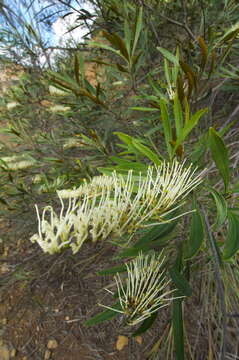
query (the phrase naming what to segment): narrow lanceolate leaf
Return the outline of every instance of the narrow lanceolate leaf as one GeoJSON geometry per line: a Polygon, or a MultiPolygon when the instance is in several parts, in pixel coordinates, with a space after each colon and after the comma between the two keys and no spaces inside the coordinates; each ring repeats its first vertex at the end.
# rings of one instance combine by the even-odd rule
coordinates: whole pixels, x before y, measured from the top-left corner
{"type": "Polygon", "coordinates": [[[158,49],[164,57],[168,60],[175,65],[179,65],[179,61],[178,57],[172,54],[172,53],[165,49],[161,47],[157,47],[157,51],[158,49]]]}
{"type": "Polygon", "coordinates": [[[234,213],[230,211],[228,211],[228,231],[224,249],[223,253],[223,257],[224,259],[228,259],[235,255],[236,253],[239,249],[239,216],[234,213]]]}
{"type": "Polygon", "coordinates": [[[149,148],[138,141],[134,139],[133,139],[132,143],[133,145],[140,153],[144,155],[154,163],[154,164],[159,166],[161,163],[161,161],[156,153],[149,148]]]}
{"type": "Polygon", "coordinates": [[[186,122],[183,128],[180,132],[180,135],[177,140],[175,146],[175,150],[174,148],[175,152],[180,145],[181,145],[189,134],[198,123],[199,119],[209,110],[206,108],[198,111],[186,122]]]}
{"type": "Polygon", "coordinates": [[[173,312],[172,316],[173,334],[174,339],[175,357],[176,360],[183,360],[185,359],[184,354],[184,321],[183,317],[182,300],[180,299],[176,299],[174,300],[173,301],[173,312]]]}
{"type": "MultiPolygon", "coordinates": [[[[109,309],[107,310],[102,312],[96,315],[90,319],[85,322],[85,325],[88,326],[92,326],[103,322],[109,320],[118,315],[118,312],[109,309]]],[[[115,309],[120,310],[121,308],[120,304],[118,303],[111,306],[115,309]]]]}
{"type": "Polygon", "coordinates": [[[75,53],[74,62],[74,66],[75,78],[77,83],[80,84],[80,68],[78,55],[79,54],[75,53]]]}
{"type": "Polygon", "coordinates": [[[118,55],[125,59],[125,57],[121,54],[120,50],[117,50],[112,47],[102,43],[93,41],[91,41],[87,44],[91,47],[96,47],[106,50],[110,51],[116,54],[117,55],[118,55]]]}
{"type": "Polygon", "coordinates": [[[189,73],[191,80],[192,78],[193,85],[196,89],[197,87],[197,78],[195,73],[188,64],[182,61],[180,61],[180,65],[185,74],[188,75],[189,73]]]}
{"type": "Polygon", "coordinates": [[[196,255],[196,254],[200,248],[203,242],[204,236],[204,230],[202,217],[198,208],[196,210],[192,215],[190,234],[188,241],[186,241],[186,245],[184,251],[184,258],[187,259],[191,258],[196,255]]]}
{"type": "Polygon", "coordinates": [[[181,133],[181,130],[183,126],[183,113],[181,104],[177,95],[174,98],[174,105],[173,107],[174,111],[175,125],[176,129],[176,133],[177,137],[179,137],[181,133]]]}
{"type": "Polygon", "coordinates": [[[156,108],[142,107],[131,107],[130,109],[139,111],[150,112],[155,112],[159,110],[156,108]]]}
{"type": "Polygon", "coordinates": [[[199,36],[198,38],[198,42],[200,47],[201,53],[201,58],[202,58],[201,63],[201,67],[202,71],[204,69],[207,62],[208,56],[208,49],[206,44],[203,38],[199,36]]]}
{"type": "Polygon", "coordinates": [[[161,99],[160,102],[161,115],[163,126],[165,140],[169,156],[170,155],[171,155],[172,150],[171,146],[172,138],[172,130],[168,112],[168,109],[166,104],[164,100],[161,99]]]}
{"type": "Polygon", "coordinates": [[[192,292],[191,286],[183,274],[179,272],[175,266],[169,270],[169,273],[175,287],[178,289],[177,296],[191,296],[192,292]]]}
{"type": "Polygon", "coordinates": [[[158,312],[154,312],[156,313],[153,313],[150,317],[143,321],[143,322],[139,328],[133,333],[133,337],[139,336],[140,335],[145,332],[152,326],[156,319],[158,314],[158,312]]]}
{"type": "Polygon", "coordinates": [[[212,195],[215,202],[216,207],[217,211],[217,216],[215,224],[216,227],[220,227],[224,222],[227,216],[227,203],[224,197],[218,192],[214,189],[210,187],[209,190],[212,195]]]}
{"type": "Polygon", "coordinates": [[[110,34],[110,33],[104,30],[103,29],[102,34],[109,42],[110,42],[112,46],[115,46],[117,50],[119,50],[121,54],[127,61],[129,60],[129,56],[126,45],[125,44],[123,39],[115,33],[114,34],[110,34]]]}
{"type": "Polygon", "coordinates": [[[178,220],[174,220],[176,221],[171,221],[168,223],[157,225],[154,226],[149,230],[136,242],[135,247],[140,247],[140,246],[149,244],[149,243],[163,238],[173,232],[178,222],[178,220]]]}
{"type": "Polygon", "coordinates": [[[134,37],[133,41],[133,45],[131,53],[131,56],[133,56],[136,49],[137,45],[140,35],[142,29],[143,21],[143,9],[144,8],[140,7],[136,22],[135,27],[134,37]]]}
{"type": "Polygon", "coordinates": [[[101,275],[110,275],[115,274],[126,271],[127,270],[126,265],[120,265],[118,266],[114,266],[114,267],[99,271],[98,274],[101,275]]]}
{"type": "Polygon", "coordinates": [[[210,128],[209,131],[209,144],[213,159],[219,171],[219,172],[223,179],[225,188],[225,192],[227,192],[228,187],[229,183],[230,170],[229,169],[229,161],[228,152],[224,142],[220,135],[212,128],[210,128]]]}

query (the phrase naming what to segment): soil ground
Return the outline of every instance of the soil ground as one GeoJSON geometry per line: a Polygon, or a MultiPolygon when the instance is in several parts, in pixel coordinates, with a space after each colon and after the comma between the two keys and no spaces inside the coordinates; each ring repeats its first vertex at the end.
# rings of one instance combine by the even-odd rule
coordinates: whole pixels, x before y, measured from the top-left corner
{"type": "MultiPolygon", "coordinates": [[[[121,324],[120,317],[116,317],[115,320],[91,327],[86,327],[83,323],[93,315],[103,310],[97,303],[110,304],[112,300],[111,296],[103,289],[113,281],[109,277],[96,275],[98,271],[108,267],[114,254],[111,246],[106,247],[98,244],[93,250],[91,244],[85,246],[79,254],[72,256],[70,252],[54,256],[49,256],[43,253],[37,246],[30,243],[29,239],[19,240],[16,232],[15,237],[7,246],[5,241],[1,245],[0,280],[1,285],[0,296],[0,360],[7,360],[11,358],[17,360],[79,360],[96,359],[103,360],[146,359],[146,354],[152,346],[155,338],[152,329],[140,345],[134,339],[121,351],[116,350],[116,342],[119,335],[125,335],[120,328],[121,324]]],[[[11,224],[2,224],[1,234],[11,232],[11,224]]]]}

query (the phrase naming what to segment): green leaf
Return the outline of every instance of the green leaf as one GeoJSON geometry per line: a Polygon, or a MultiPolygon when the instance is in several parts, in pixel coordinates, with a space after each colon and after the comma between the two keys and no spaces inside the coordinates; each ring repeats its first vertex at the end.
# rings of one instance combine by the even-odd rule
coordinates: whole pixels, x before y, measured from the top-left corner
{"type": "Polygon", "coordinates": [[[141,143],[137,140],[133,139],[132,143],[135,148],[142,154],[144,155],[149,159],[156,165],[160,165],[161,164],[161,160],[159,159],[158,155],[146,146],[141,143]]]}
{"type": "Polygon", "coordinates": [[[161,99],[160,102],[161,116],[163,125],[164,133],[165,140],[169,156],[171,156],[172,150],[171,146],[172,136],[172,130],[168,112],[168,109],[165,101],[161,99]]]}
{"type": "Polygon", "coordinates": [[[149,318],[145,319],[139,328],[134,332],[132,336],[135,337],[140,335],[145,332],[152,326],[156,319],[158,314],[158,312],[156,312],[152,314],[149,318]]]}
{"type": "Polygon", "coordinates": [[[164,57],[175,65],[177,66],[179,65],[179,61],[177,57],[167,50],[161,47],[157,47],[157,51],[158,49],[164,57]]]}
{"type": "Polygon", "coordinates": [[[155,112],[160,110],[156,108],[142,107],[130,107],[131,110],[134,110],[148,112],[155,112]]]}
{"type": "Polygon", "coordinates": [[[121,132],[114,132],[114,134],[118,136],[121,141],[128,145],[132,145],[132,137],[128,135],[121,132]]]}
{"type": "Polygon", "coordinates": [[[121,265],[117,266],[97,272],[97,274],[102,275],[110,275],[126,271],[126,265],[121,265]]]}
{"type": "Polygon", "coordinates": [[[125,42],[128,53],[130,53],[131,44],[132,34],[128,21],[125,18],[124,24],[124,28],[125,42]]]}
{"type": "Polygon", "coordinates": [[[111,155],[110,160],[117,164],[114,168],[117,172],[118,169],[123,170],[121,169],[129,170],[133,170],[143,172],[147,172],[148,165],[147,167],[147,165],[140,162],[136,162],[127,160],[126,159],[114,156],[112,156],[111,155]]]}
{"type": "Polygon", "coordinates": [[[190,296],[192,295],[192,289],[189,283],[183,274],[179,272],[175,266],[170,269],[169,268],[169,273],[174,284],[179,291],[179,295],[177,293],[177,296],[190,296]]]}
{"type": "Polygon", "coordinates": [[[228,225],[229,223],[227,237],[225,241],[225,245],[223,253],[223,257],[224,259],[228,259],[235,255],[236,253],[239,249],[239,216],[232,212],[233,211],[228,211],[228,225]]]}
{"type": "Polygon", "coordinates": [[[190,231],[190,235],[188,241],[186,241],[186,245],[184,251],[184,258],[187,259],[192,258],[197,253],[201,246],[204,238],[204,231],[203,220],[198,208],[192,215],[192,218],[190,231]]]}
{"type": "Polygon", "coordinates": [[[180,299],[177,299],[173,300],[173,312],[172,316],[173,334],[174,341],[175,355],[175,359],[178,360],[183,360],[185,359],[184,354],[184,321],[183,317],[182,300],[180,299]]]}
{"type": "Polygon", "coordinates": [[[143,244],[142,243],[139,245],[129,248],[126,249],[115,258],[136,257],[141,251],[144,252],[146,252],[153,249],[162,248],[169,239],[171,239],[171,234],[160,237],[156,240],[143,244]]]}
{"type": "Polygon", "coordinates": [[[204,39],[200,36],[199,35],[198,40],[197,38],[200,48],[202,61],[201,62],[201,67],[202,71],[204,69],[208,59],[208,48],[206,44],[204,39]]]}
{"type": "Polygon", "coordinates": [[[217,217],[215,225],[216,227],[220,227],[224,222],[227,216],[227,203],[224,197],[214,189],[210,187],[209,186],[209,190],[213,197],[216,205],[217,211],[217,217]]]}
{"type": "Polygon", "coordinates": [[[110,51],[121,57],[125,60],[125,57],[121,55],[120,51],[113,48],[105,44],[99,42],[91,41],[89,43],[90,48],[91,47],[96,47],[106,50],[110,51]]]}
{"type": "Polygon", "coordinates": [[[174,107],[173,105],[175,121],[176,133],[177,137],[180,137],[181,133],[181,129],[183,128],[183,113],[181,104],[177,95],[176,97],[175,95],[174,100],[174,107]]]}
{"type": "Polygon", "coordinates": [[[133,56],[136,49],[140,34],[142,29],[143,21],[143,9],[144,8],[140,7],[136,22],[135,27],[134,37],[132,50],[131,53],[131,57],[133,56]]]}
{"type": "Polygon", "coordinates": [[[126,44],[125,44],[123,39],[115,33],[114,34],[110,34],[110,33],[104,30],[103,29],[102,34],[113,46],[114,46],[119,50],[121,54],[125,59],[127,61],[129,61],[129,55],[127,49],[126,44]]]}
{"type": "Polygon", "coordinates": [[[225,192],[227,192],[229,181],[230,173],[228,152],[223,140],[217,132],[212,128],[210,128],[209,131],[209,144],[213,159],[219,171],[219,172],[223,179],[225,188],[225,192]]]}
{"type": "MultiPolygon", "coordinates": [[[[107,310],[100,313],[91,318],[85,322],[86,327],[87,326],[90,326],[98,324],[111,319],[118,315],[119,315],[119,313],[115,311],[108,309],[107,310]]],[[[118,303],[114,304],[112,307],[118,310],[122,309],[121,308],[119,301],[118,303]]]]}
{"type": "Polygon", "coordinates": [[[198,111],[186,122],[184,128],[181,130],[180,135],[177,140],[176,142],[174,151],[178,150],[177,149],[183,142],[192,130],[197,124],[200,119],[208,110],[209,109],[205,108],[198,111]]]}
{"type": "Polygon", "coordinates": [[[80,84],[80,68],[78,55],[79,54],[75,53],[74,60],[74,68],[75,78],[77,83],[80,84]]]}
{"type": "Polygon", "coordinates": [[[165,57],[164,62],[164,71],[166,80],[169,88],[171,88],[171,71],[170,71],[167,59],[165,57]]]}
{"type": "Polygon", "coordinates": [[[178,220],[167,223],[153,226],[153,227],[149,230],[136,242],[135,247],[138,247],[142,245],[145,245],[153,241],[163,238],[171,233],[175,228],[178,222],[178,220]]]}

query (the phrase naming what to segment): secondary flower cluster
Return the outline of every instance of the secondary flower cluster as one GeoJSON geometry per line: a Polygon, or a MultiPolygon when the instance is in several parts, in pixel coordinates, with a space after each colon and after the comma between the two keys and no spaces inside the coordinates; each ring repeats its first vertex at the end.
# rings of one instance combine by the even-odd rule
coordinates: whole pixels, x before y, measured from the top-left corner
{"type": "Polygon", "coordinates": [[[117,287],[120,305],[121,309],[117,309],[102,305],[104,307],[120,313],[124,314],[128,325],[133,326],[151,316],[153,313],[166,306],[176,297],[169,296],[176,290],[169,290],[169,286],[171,282],[167,277],[165,269],[165,257],[162,251],[159,256],[154,255],[146,255],[140,254],[132,261],[126,264],[127,273],[126,280],[123,285],[122,279],[118,273],[115,278],[117,287]]]}
{"type": "Polygon", "coordinates": [[[37,242],[44,251],[52,254],[58,252],[66,247],[71,247],[74,254],[79,250],[84,241],[89,240],[93,241],[104,240],[110,236],[115,237],[121,236],[125,233],[133,234],[140,226],[146,226],[149,222],[154,224],[165,222],[164,217],[181,205],[175,205],[203,180],[200,175],[194,176],[195,172],[191,167],[185,168],[184,163],[180,164],[175,160],[172,164],[164,163],[159,167],[149,167],[145,176],[134,177],[132,171],[129,171],[127,176],[119,175],[114,172],[111,176],[100,176],[93,178],[90,183],[85,183],[76,189],[58,191],[58,195],[61,202],[61,209],[59,217],[51,206],[45,207],[41,217],[36,205],[38,221],[38,233],[31,237],[31,242],[37,242]],[[68,205],[66,209],[63,199],[68,199],[68,205]]]}
{"type": "Polygon", "coordinates": [[[6,170],[16,171],[19,170],[24,170],[35,165],[36,164],[36,160],[34,158],[25,156],[23,155],[17,155],[12,156],[9,156],[0,158],[0,165],[6,170]]]}

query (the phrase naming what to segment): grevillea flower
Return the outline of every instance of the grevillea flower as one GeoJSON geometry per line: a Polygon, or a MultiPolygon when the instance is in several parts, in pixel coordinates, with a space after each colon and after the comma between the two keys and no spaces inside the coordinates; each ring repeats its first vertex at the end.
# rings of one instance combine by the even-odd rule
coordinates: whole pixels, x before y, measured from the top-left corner
{"type": "Polygon", "coordinates": [[[202,181],[201,175],[195,176],[191,168],[185,168],[184,163],[180,164],[175,160],[172,165],[164,163],[159,167],[149,167],[146,176],[141,175],[134,178],[131,170],[126,177],[119,175],[114,172],[111,176],[100,176],[93,178],[90,184],[86,182],[77,189],[69,190],[60,190],[58,193],[62,206],[59,218],[51,207],[46,207],[43,211],[42,220],[37,209],[39,225],[39,232],[30,239],[37,242],[42,247],[43,251],[52,253],[58,251],[67,245],[72,248],[73,253],[77,252],[84,241],[88,239],[94,242],[98,240],[104,240],[110,236],[115,237],[120,237],[125,233],[132,234],[139,228],[143,226],[148,226],[165,222],[165,217],[178,207],[180,206],[179,200],[183,199],[186,195],[202,181]],[[69,202],[67,210],[65,210],[63,199],[68,199],[69,202]],[[48,212],[49,220],[45,219],[48,212]]]}
{"type": "MultiPolygon", "coordinates": [[[[46,206],[43,211],[41,219],[37,205],[36,209],[38,220],[38,234],[35,234],[29,239],[33,242],[37,242],[44,252],[51,254],[57,253],[64,247],[70,243],[74,234],[74,220],[75,222],[74,213],[76,206],[75,201],[69,201],[69,206],[64,214],[64,206],[63,201],[60,216],[56,214],[51,206],[46,206]]],[[[84,239],[83,235],[81,239],[84,239]]]]}
{"type": "Polygon", "coordinates": [[[165,257],[162,252],[159,256],[154,255],[146,255],[140,254],[132,261],[126,264],[127,274],[125,281],[122,278],[118,273],[115,278],[119,299],[121,309],[116,309],[103,305],[102,306],[125,315],[127,324],[132,326],[137,324],[149,317],[155,312],[169,304],[176,297],[171,297],[171,294],[176,290],[169,290],[169,286],[172,281],[167,278],[167,274],[165,268],[165,257]]]}
{"type": "Polygon", "coordinates": [[[12,156],[9,156],[0,158],[3,162],[2,164],[1,162],[1,166],[7,170],[15,171],[19,170],[23,170],[33,166],[36,165],[36,161],[34,158],[21,155],[17,155],[12,156]]]}

